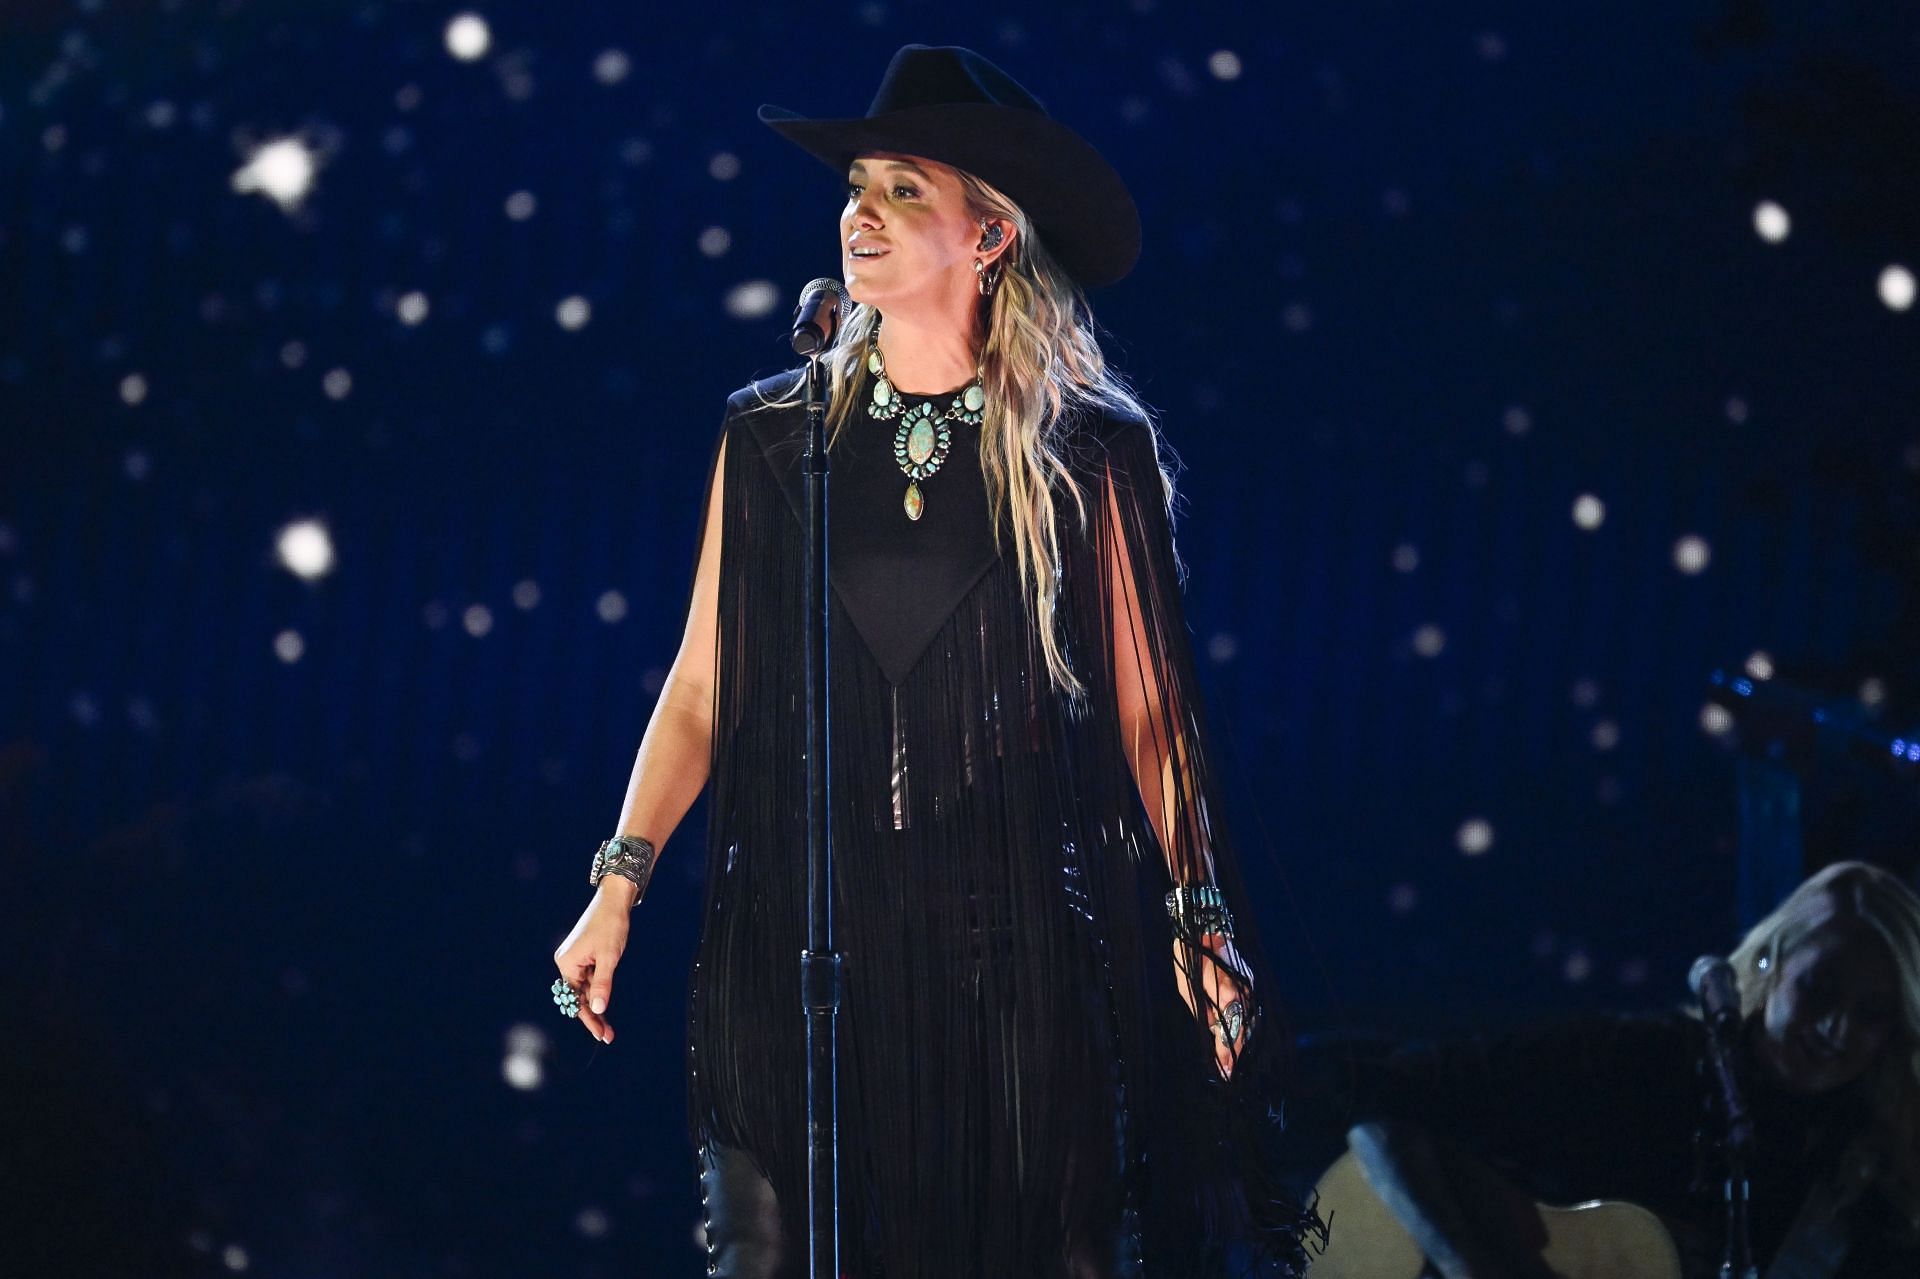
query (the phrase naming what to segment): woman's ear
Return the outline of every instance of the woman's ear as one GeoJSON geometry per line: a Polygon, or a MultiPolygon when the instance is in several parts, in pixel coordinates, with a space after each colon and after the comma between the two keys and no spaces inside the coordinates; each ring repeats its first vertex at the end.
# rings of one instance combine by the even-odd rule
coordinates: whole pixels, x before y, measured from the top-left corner
{"type": "Polygon", "coordinates": [[[977,246],[978,250],[986,265],[990,268],[1001,255],[1009,251],[1017,235],[1009,219],[981,219],[982,234],[977,246]]]}

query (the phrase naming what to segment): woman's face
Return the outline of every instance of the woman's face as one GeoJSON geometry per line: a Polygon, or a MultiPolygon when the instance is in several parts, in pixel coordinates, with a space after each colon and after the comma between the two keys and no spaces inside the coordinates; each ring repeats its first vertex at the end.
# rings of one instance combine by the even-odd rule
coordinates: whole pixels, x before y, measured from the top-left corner
{"type": "Polygon", "coordinates": [[[1811,932],[1783,959],[1761,1011],[1758,1030],[1758,1051],[1779,1081],[1794,1092],[1821,1093],[1850,1083],[1863,1075],[1897,1031],[1898,1022],[1898,982],[1892,959],[1881,939],[1866,926],[1854,921],[1832,921],[1811,932]]]}
{"type": "Polygon", "coordinates": [[[858,302],[885,307],[887,300],[904,297],[978,294],[972,259],[978,255],[992,261],[994,253],[981,251],[982,226],[967,214],[962,184],[952,168],[928,159],[890,152],[864,153],[851,163],[840,221],[840,236],[844,278],[849,295],[858,302]],[[854,249],[868,247],[884,250],[879,257],[856,256],[854,249]]]}

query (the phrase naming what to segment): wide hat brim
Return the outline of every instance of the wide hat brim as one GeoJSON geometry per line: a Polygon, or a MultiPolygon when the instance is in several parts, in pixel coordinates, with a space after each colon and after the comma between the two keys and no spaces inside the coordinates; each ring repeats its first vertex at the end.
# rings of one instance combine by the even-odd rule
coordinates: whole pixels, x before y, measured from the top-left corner
{"type": "Polygon", "coordinates": [[[1137,262],[1142,245],[1138,209],[1124,181],[1100,153],[1071,128],[1035,110],[993,102],[940,102],[878,113],[859,118],[811,119],[775,105],[761,105],[757,118],[846,178],[850,163],[863,153],[888,151],[924,157],[966,171],[1004,192],[1027,213],[1040,239],[1062,267],[1084,290],[1112,284],[1126,276],[1137,262]]]}

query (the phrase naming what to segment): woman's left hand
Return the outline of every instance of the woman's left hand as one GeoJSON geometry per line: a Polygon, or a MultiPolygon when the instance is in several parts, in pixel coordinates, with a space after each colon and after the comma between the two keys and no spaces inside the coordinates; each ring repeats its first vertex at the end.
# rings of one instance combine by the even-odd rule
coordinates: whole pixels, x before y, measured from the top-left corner
{"type": "MultiPolygon", "coordinates": [[[[1246,964],[1235,949],[1231,939],[1217,936],[1211,939],[1212,954],[1204,948],[1198,952],[1197,961],[1201,969],[1201,988],[1212,1002],[1208,1015],[1217,1064],[1224,1078],[1230,1078],[1237,1055],[1243,1052],[1253,1029],[1255,1006],[1247,988],[1251,983],[1246,973],[1246,964]],[[1244,1015],[1238,1038],[1229,1044],[1223,1031],[1212,1024],[1236,998],[1241,1001],[1244,1015]]],[[[1191,1013],[1198,1017],[1200,1013],[1189,975],[1184,965],[1182,943],[1176,938],[1172,941],[1177,991],[1191,1013]]]]}

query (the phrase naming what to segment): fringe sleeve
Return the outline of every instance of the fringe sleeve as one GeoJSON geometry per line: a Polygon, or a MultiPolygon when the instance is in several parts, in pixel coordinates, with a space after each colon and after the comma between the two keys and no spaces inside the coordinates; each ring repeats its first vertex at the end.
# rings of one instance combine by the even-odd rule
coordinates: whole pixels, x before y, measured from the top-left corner
{"type": "Polygon", "coordinates": [[[1186,1022],[1167,1029],[1180,1054],[1167,1100],[1182,1112],[1170,1116],[1161,1137],[1163,1170],[1189,1179],[1209,1244],[1244,1243],[1256,1267],[1233,1272],[1290,1276],[1305,1272],[1307,1238],[1326,1239],[1326,1226],[1283,1182],[1277,1148],[1283,1113],[1278,1083],[1289,1038],[1278,1008],[1278,986],[1259,940],[1258,922],[1229,828],[1182,598],[1184,571],[1175,548],[1170,510],[1171,487],[1161,471],[1157,433],[1138,419],[1107,425],[1097,465],[1092,538],[1101,565],[1100,632],[1111,639],[1094,696],[1119,733],[1147,816],[1155,865],[1142,865],[1143,880],[1157,890],[1142,905],[1143,957],[1171,986],[1176,960],[1191,974],[1195,1007],[1175,1004],[1170,1015],[1186,1022]],[[1234,937],[1177,940],[1159,897],[1173,884],[1218,886],[1233,919],[1234,937]],[[1240,984],[1253,1025],[1238,1045],[1230,1079],[1223,1079],[1214,1058],[1212,1023],[1220,1014],[1203,978],[1202,955],[1240,984]]]}

